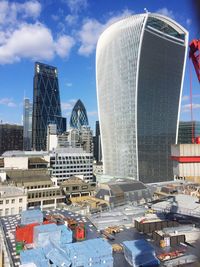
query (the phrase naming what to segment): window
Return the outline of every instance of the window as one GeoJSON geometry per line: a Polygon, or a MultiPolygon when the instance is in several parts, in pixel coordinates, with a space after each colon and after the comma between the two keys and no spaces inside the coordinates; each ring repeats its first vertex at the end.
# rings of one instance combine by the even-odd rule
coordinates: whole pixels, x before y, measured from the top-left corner
{"type": "Polygon", "coordinates": [[[3,200],[0,200],[0,205],[4,204],[3,203],[3,200]]]}
{"type": "Polygon", "coordinates": [[[5,216],[8,215],[9,215],[9,209],[7,207],[5,210],[5,216]]]}
{"type": "Polygon", "coordinates": [[[72,190],[78,190],[80,188],[78,186],[74,186],[73,185],[72,190]]]}
{"type": "Polygon", "coordinates": [[[14,215],[15,213],[15,208],[11,208],[11,215],[14,215]]]}
{"type": "MultiPolygon", "coordinates": [[[[15,203],[15,199],[12,199],[11,202],[13,205],[15,203]]],[[[12,215],[12,210],[11,213],[12,215]]]]}
{"type": "Polygon", "coordinates": [[[0,209],[0,216],[4,215],[3,214],[3,209],[0,209]]]}
{"type": "Polygon", "coordinates": [[[9,204],[9,200],[6,200],[6,204],[9,204]]]}
{"type": "Polygon", "coordinates": [[[22,211],[22,207],[19,207],[19,213],[23,212],[22,211]]]}
{"type": "Polygon", "coordinates": [[[24,199],[20,198],[19,201],[19,203],[22,203],[22,200],[24,199]]]}

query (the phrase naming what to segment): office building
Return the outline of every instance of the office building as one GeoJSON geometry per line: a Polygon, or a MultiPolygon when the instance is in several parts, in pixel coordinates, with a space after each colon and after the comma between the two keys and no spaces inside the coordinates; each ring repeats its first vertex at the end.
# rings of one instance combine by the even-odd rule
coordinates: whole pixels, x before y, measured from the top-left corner
{"type": "Polygon", "coordinates": [[[32,145],[34,150],[46,150],[46,146],[47,128],[49,124],[56,124],[58,133],[62,133],[62,132],[66,131],[66,118],[63,118],[61,113],[60,96],[59,89],[57,68],[37,62],[35,64],[34,86],[33,101],[33,112],[32,135],[32,145]]]}
{"type": "Polygon", "coordinates": [[[103,32],[98,41],[96,55],[96,71],[97,91],[99,114],[101,129],[101,133],[104,173],[110,175],[132,177],[133,179],[140,180],[145,183],[167,180],[171,180],[173,177],[172,163],[170,159],[170,144],[177,143],[180,107],[188,41],[188,32],[180,25],[170,18],[156,14],[147,13],[145,14],[130,16],[114,23],[103,32]]]}
{"type": "Polygon", "coordinates": [[[79,140],[80,145],[86,153],[92,153],[93,155],[93,133],[91,129],[89,128],[91,127],[85,126],[81,126],[79,133],[80,137],[80,142],[79,140]]]}
{"type": "Polygon", "coordinates": [[[94,153],[94,158],[96,161],[97,162],[101,162],[102,160],[102,156],[101,143],[100,128],[99,121],[96,121],[96,124],[95,135],[93,139],[94,149],[93,147],[94,151],[93,149],[94,153]]]}
{"type": "Polygon", "coordinates": [[[2,155],[5,151],[12,150],[23,150],[23,126],[19,125],[5,124],[0,124],[0,155],[2,155]]]}
{"type": "Polygon", "coordinates": [[[81,148],[77,148],[67,147],[69,148],[57,149],[52,153],[50,153],[49,158],[50,165],[49,169],[53,180],[55,185],[59,185],[66,180],[73,176],[77,176],[82,178],[84,181],[89,182],[93,182],[93,157],[92,153],[87,153],[81,148]]]}
{"type": "Polygon", "coordinates": [[[88,120],[87,113],[84,105],[80,99],[75,103],[75,104],[71,114],[70,121],[70,126],[71,128],[80,129],[81,126],[87,126],[89,125],[88,120]]]}
{"type": "Polygon", "coordinates": [[[32,140],[32,104],[28,98],[25,98],[24,101],[23,118],[23,150],[31,150],[32,140]]]}
{"type": "Polygon", "coordinates": [[[192,138],[194,138],[194,139],[199,136],[200,136],[200,122],[198,121],[192,121],[194,122],[188,121],[180,121],[179,126],[178,139],[178,143],[181,144],[191,144],[192,142],[192,138]]]}

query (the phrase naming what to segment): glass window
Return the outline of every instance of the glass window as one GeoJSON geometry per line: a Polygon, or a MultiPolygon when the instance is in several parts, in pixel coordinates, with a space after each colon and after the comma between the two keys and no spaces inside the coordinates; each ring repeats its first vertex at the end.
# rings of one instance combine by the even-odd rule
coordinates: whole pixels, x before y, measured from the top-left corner
{"type": "Polygon", "coordinates": [[[9,204],[9,200],[6,200],[6,204],[9,204]]]}
{"type": "MultiPolygon", "coordinates": [[[[11,202],[13,205],[15,203],[15,199],[12,199],[11,202]]],[[[11,213],[12,215],[12,212],[11,213]]]]}
{"type": "Polygon", "coordinates": [[[19,203],[22,203],[22,200],[24,199],[20,198],[19,201],[19,203]]]}
{"type": "Polygon", "coordinates": [[[0,205],[4,204],[3,203],[3,200],[0,200],[0,205]]]}
{"type": "Polygon", "coordinates": [[[9,209],[7,207],[5,210],[5,215],[9,215],[9,209]]]}

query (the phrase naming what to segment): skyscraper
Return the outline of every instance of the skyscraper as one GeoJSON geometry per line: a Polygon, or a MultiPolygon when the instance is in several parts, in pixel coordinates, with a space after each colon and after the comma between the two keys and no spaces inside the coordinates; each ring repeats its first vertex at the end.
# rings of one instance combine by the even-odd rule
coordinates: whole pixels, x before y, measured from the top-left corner
{"type": "Polygon", "coordinates": [[[100,131],[100,128],[99,121],[96,121],[96,126],[94,140],[94,157],[97,162],[100,162],[102,159],[101,142],[100,131]]]}
{"type": "Polygon", "coordinates": [[[57,68],[52,66],[47,65],[42,63],[36,62],[35,65],[34,86],[33,105],[33,113],[32,136],[32,145],[34,150],[46,150],[46,146],[47,128],[49,124],[56,124],[58,133],[63,133],[66,129],[66,118],[63,118],[61,114],[60,96],[59,91],[57,68]]]}
{"type": "Polygon", "coordinates": [[[75,104],[71,114],[70,123],[70,127],[73,128],[80,129],[82,125],[83,126],[88,126],[88,119],[86,110],[84,105],[80,99],[75,103],[75,104]]]}
{"type": "Polygon", "coordinates": [[[31,150],[32,138],[32,104],[30,103],[30,99],[26,98],[24,100],[23,120],[23,149],[26,150],[31,150]]]}
{"type": "Polygon", "coordinates": [[[172,163],[170,159],[170,145],[177,142],[180,106],[180,98],[182,93],[188,38],[188,32],[181,26],[173,20],[167,17],[156,14],[147,13],[145,14],[131,16],[114,23],[103,32],[98,41],[96,55],[96,73],[98,105],[101,130],[104,173],[117,176],[126,176],[145,182],[154,182],[173,179],[172,163]]]}

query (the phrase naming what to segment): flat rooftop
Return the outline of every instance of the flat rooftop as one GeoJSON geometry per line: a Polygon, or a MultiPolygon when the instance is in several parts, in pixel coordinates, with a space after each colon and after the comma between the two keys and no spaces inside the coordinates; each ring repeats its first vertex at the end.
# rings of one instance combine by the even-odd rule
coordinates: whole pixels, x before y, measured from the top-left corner
{"type": "Polygon", "coordinates": [[[26,191],[22,188],[17,187],[13,186],[7,186],[1,185],[0,188],[0,198],[3,198],[12,197],[26,195],[26,191]]]}

